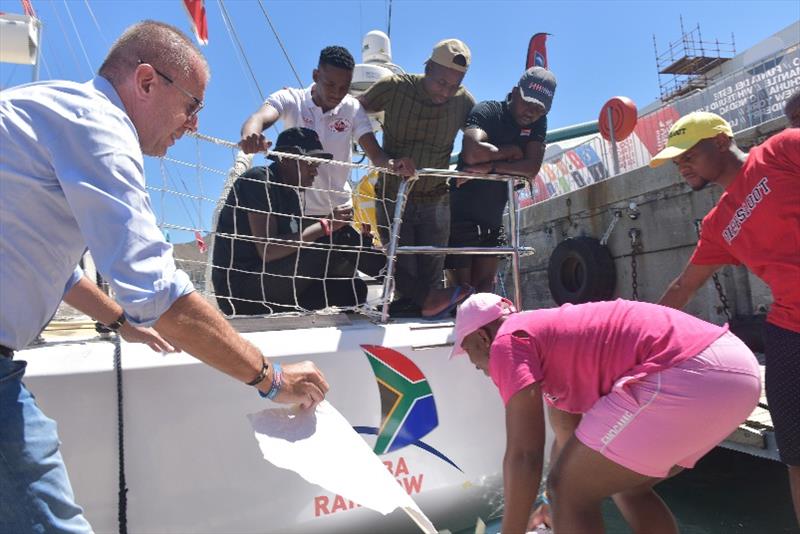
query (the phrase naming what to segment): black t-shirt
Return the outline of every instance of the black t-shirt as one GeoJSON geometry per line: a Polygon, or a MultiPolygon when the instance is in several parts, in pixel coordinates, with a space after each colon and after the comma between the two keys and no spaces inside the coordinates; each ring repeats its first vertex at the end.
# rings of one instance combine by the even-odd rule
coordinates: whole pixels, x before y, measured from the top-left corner
{"type": "MultiPolygon", "coordinates": [[[[213,273],[215,277],[225,276],[225,268],[231,268],[254,272],[268,271],[269,264],[264,264],[253,241],[247,236],[253,236],[248,219],[248,212],[267,212],[276,219],[278,235],[298,232],[301,224],[300,193],[298,188],[285,185],[276,179],[274,165],[267,167],[253,167],[236,180],[228,195],[224,206],[219,213],[214,246],[213,265],[221,268],[215,268],[213,273]],[[227,236],[236,235],[238,239],[227,236]]],[[[231,276],[236,276],[236,271],[230,271],[231,276]]]]}
{"type": "MultiPolygon", "coordinates": [[[[454,223],[465,222],[495,228],[502,225],[502,214],[508,198],[508,182],[479,180],[471,180],[458,187],[451,185],[451,218],[454,223]]],[[[484,101],[477,104],[470,113],[467,119],[465,129],[478,128],[487,133],[489,143],[497,146],[516,143],[524,152],[528,143],[534,141],[544,143],[547,130],[547,118],[545,114],[529,127],[522,128],[516,124],[510,111],[508,100],[502,102],[498,101],[484,101]]],[[[458,170],[465,166],[459,156],[458,170]]]]}

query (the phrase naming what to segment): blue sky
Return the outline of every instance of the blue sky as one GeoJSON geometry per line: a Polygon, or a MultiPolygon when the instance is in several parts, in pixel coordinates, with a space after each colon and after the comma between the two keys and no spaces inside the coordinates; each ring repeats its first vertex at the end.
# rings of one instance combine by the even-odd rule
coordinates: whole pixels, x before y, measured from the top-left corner
{"type": "MultiPolygon", "coordinates": [[[[391,34],[394,61],[408,72],[419,72],[435,41],[456,36],[470,45],[474,60],[464,83],[478,100],[503,98],[522,73],[528,41],[535,32],[549,32],[548,53],[550,67],[558,78],[558,88],[549,120],[551,129],[595,119],[603,103],[614,95],[626,95],[642,108],[658,97],[658,81],[653,48],[653,34],[661,49],[680,36],[680,14],[687,29],[699,23],[704,39],[730,42],[733,32],[737,51],[742,51],[800,18],[797,0],[775,1],[616,2],[436,1],[392,1],[391,34]]],[[[200,121],[200,132],[236,141],[242,121],[260,105],[260,97],[223,21],[221,5],[226,8],[263,93],[298,84],[272,33],[257,0],[206,0],[211,44],[203,48],[213,71],[200,121]]],[[[189,32],[191,27],[180,0],[31,0],[45,26],[41,78],[88,79],[99,66],[111,41],[127,26],[143,18],[161,19],[189,32]]],[[[322,46],[342,44],[359,60],[362,35],[373,28],[387,31],[388,4],[385,0],[343,1],[284,1],[262,0],[304,84],[308,84],[322,46]]],[[[0,82],[3,88],[31,80],[31,67],[0,64],[0,82]]],[[[197,149],[192,140],[182,140],[170,153],[180,160],[195,160],[197,149]]],[[[210,155],[204,160],[217,169],[228,166],[228,153],[210,155]]],[[[217,176],[205,176],[204,194],[214,196],[221,182],[217,176]]],[[[0,12],[22,12],[19,0],[0,0],[0,12]]],[[[194,190],[194,175],[173,171],[173,180],[184,181],[194,190]]],[[[148,162],[149,183],[160,180],[158,162],[148,162]]],[[[197,226],[201,214],[209,225],[206,209],[192,221],[197,226]]]]}

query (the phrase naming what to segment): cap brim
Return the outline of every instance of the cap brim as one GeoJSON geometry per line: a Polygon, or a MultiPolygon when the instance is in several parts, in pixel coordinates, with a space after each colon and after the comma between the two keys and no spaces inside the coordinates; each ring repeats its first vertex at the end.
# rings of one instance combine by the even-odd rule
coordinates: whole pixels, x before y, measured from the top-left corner
{"type": "Polygon", "coordinates": [[[433,57],[430,57],[427,61],[435,63],[438,65],[458,72],[465,73],[468,71],[469,65],[463,66],[457,65],[452,63],[448,64],[439,61],[433,57]]]}
{"type": "Polygon", "coordinates": [[[466,351],[462,348],[461,344],[463,343],[463,338],[459,339],[457,337],[454,341],[453,347],[449,356],[449,360],[459,356],[465,355],[466,351]]]}
{"type": "MultiPolygon", "coordinates": [[[[284,152],[304,156],[314,157],[324,159],[333,159],[333,155],[330,153],[322,151],[312,151],[305,153],[300,153],[294,150],[282,150],[276,147],[275,151],[280,152],[284,152]]],[[[265,158],[275,161],[279,160],[279,156],[268,154],[265,158]]]]}
{"type": "Polygon", "coordinates": [[[528,103],[532,104],[536,104],[542,107],[546,113],[550,112],[548,106],[543,102],[535,97],[531,97],[525,96],[523,92],[519,90],[519,94],[522,100],[528,103]]]}
{"type": "Polygon", "coordinates": [[[683,148],[673,146],[669,147],[666,147],[654,156],[648,165],[652,168],[656,168],[689,150],[692,147],[683,148]]]}

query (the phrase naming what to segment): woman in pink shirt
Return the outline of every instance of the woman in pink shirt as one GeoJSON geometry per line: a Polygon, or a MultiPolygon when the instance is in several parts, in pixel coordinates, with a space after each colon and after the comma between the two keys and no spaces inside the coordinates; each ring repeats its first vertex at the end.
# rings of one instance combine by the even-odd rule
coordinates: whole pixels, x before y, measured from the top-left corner
{"type": "Polygon", "coordinates": [[[517,313],[508,299],[487,293],[473,295],[458,308],[453,355],[466,352],[474,365],[493,379],[506,406],[507,446],[503,465],[505,496],[503,534],[525,532],[542,474],[545,437],[545,403],[556,436],[547,483],[552,510],[552,525],[556,532],[602,532],[601,502],[611,496],[634,532],[678,533],[673,514],[653,490],[654,484],[689,467],[726,437],[753,411],[761,394],[760,369],[751,351],[725,327],[710,324],[680,311],[647,303],[616,300],[517,313]]]}

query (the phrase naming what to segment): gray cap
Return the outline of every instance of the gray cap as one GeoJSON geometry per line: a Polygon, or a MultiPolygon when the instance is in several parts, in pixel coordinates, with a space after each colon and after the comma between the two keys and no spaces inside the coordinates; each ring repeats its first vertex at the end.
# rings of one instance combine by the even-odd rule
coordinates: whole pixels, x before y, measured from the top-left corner
{"type": "Polygon", "coordinates": [[[526,102],[537,103],[541,104],[545,109],[545,113],[549,112],[551,107],[557,83],[554,75],[549,70],[536,66],[528,69],[522,76],[518,84],[521,96],[526,102]]]}

